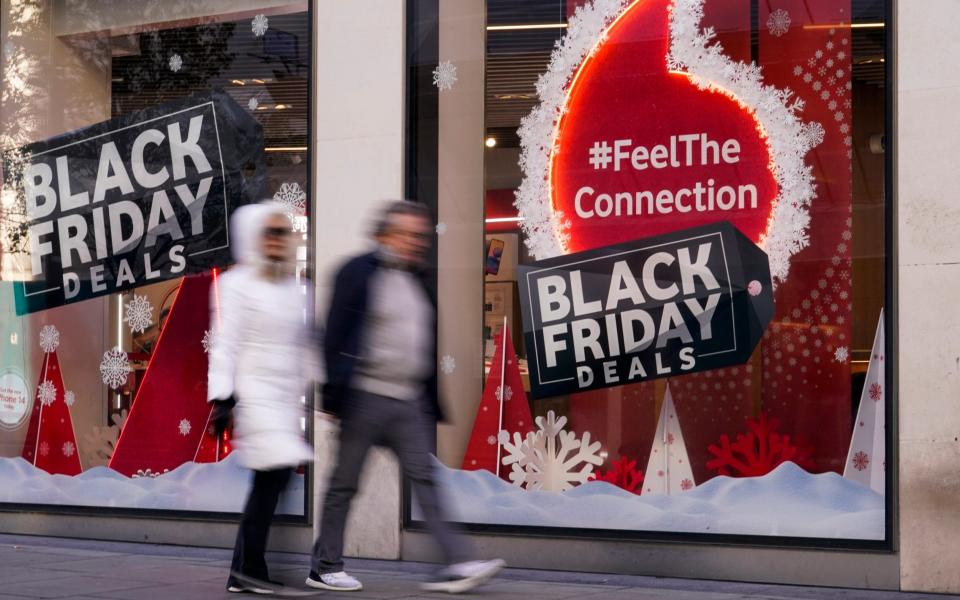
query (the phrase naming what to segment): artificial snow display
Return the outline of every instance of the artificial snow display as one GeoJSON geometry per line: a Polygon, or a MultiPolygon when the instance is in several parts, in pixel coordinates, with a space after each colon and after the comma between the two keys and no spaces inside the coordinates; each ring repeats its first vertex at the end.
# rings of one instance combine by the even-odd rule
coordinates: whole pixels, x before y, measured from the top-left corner
{"type": "Polygon", "coordinates": [[[255,37],[262,37],[268,29],[268,18],[264,14],[260,13],[253,18],[251,22],[251,30],[255,37]]]}
{"type": "Polygon", "coordinates": [[[102,380],[104,384],[115,390],[122,386],[126,381],[128,376],[132,371],[127,355],[120,347],[111,349],[104,353],[100,365],[100,371],[102,380]]]}
{"type": "Polygon", "coordinates": [[[884,367],[885,339],[883,315],[881,311],[860,402],[843,473],[844,477],[869,487],[878,494],[885,495],[885,420],[884,367]]]}
{"type": "Polygon", "coordinates": [[[283,207],[283,210],[290,219],[304,215],[306,208],[306,195],[297,182],[291,183],[282,183],[280,188],[274,195],[272,199],[283,207]]]}
{"type": "Polygon", "coordinates": [[[670,388],[668,382],[664,395],[657,427],[646,467],[643,494],[675,494],[688,491],[696,485],[670,388]]]}
{"type": "Polygon", "coordinates": [[[169,57],[168,66],[171,71],[175,73],[179,72],[183,66],[183,59],[179,54],[175,53],[169,57]]]}
{"type": "Polygon", "coordinates": [[[45,325],[40,329],[39,340],[40,346],[44,353],[52,353],[59,347],[60,341],[60,334],[57,328],[52,325],[45,325]]]}
{"type": "Polygon", "coordinates": [[[50,380],[45,380],[38,386],[37,398],[43,406],[51,406],[56,399],[56,393],[57,391],[55,386],[50,380]]]}
{"type": "MultiPolygon", "coordinates": [[[[241,512],[249,487],[251,474],[231,455],[218,462],[206,463],[189,462],[166,473],[136,478],[128,477],[102,466],[90,468],[74,476],[52,475],[33,466],[23,458],[0,458],[0,481],[5,482],[0,488],[0,502],[30,504],[49,504],[65,506],[81,506],[227,512],[241,512]]],[[[304,475],[295,473],[287,489],[281,496],[277,510],[279,514],[303,515],[304,501],[304,475]]]]}
{"type": "Polygon", "coordinates": [[[441,370],[444,374],[449,375],[455,371],[456,367],[456,361],[454,357],[450,355],[444,355],[440,362],[440,366],[441,370]]]}
{"type": "Polygon", "coordinates": [[[153,307],[146,295],[145,296],[134,294],[132,299],[124,305],[124,321],[134,333],[142,333],[153,324],[153,307]]]}
{"type": "Polygon", "coordinates": [[[451,469],[437,463],[438,480],[448,499],[450,517],[458,522],[507,525],[651,531],[879,540],[884,538],[885,511],[883,498],[865,486],[843,478],[835,473],[811,474],[791,462],[785,462],[764,477],[742,478],[716,477],[678,495],[637,495],[604,481],[590,481],[562,493],[520,490],[485,470],[467,471],[451,469]]]}
{"type": "Polygon", "coordinates": [[[500,431],[499,441],[506,453],[502,460],[503,465],[512,467],[509,476],[514,485],[529,490],[564,491],[589,480],[595,466],[602,464],[603,459],[599,454],[601,442],[590,443],[590,432],[584,432],[579,440],[574,432],[563,430],[568,420],[563,416],[557,418],[554,411],[549,411],[546,417],[537,417],[535,421],[538,429],[523,436],[514,431],[512,442],[508,431],[500,431]]]}
{"type": "Polygon", "coordinates": [[[778,9],[769,14],[766,24],[770,34],[776,37],[781,37],[788,32],[791,24],[791,19],[789,14],[786,10],[778,9]]]}
{"type": "Polygon", "coordinates": [[[738,435],[733,443],[726,434],[722,434],[719,445],[711,444],[707,450],[716,457],[707,463],[707,468],[715,471],[721,475],[734,475],[740,477],[753,477],[765,475],[781,464],[787,462],[806,468],[812,468],[813,447],[798,447],[792,443],[790,436],[778,432],[780,420],[761,413],[759,419],[746,419],[748,433],[738,435]]]}
{"type": "Polygon", "coordinates": [[[433,72],[433,84],[437,87],[440,92],[452,89],[457,80],[457,68],[449,61],[441,61],[433,72]]]}

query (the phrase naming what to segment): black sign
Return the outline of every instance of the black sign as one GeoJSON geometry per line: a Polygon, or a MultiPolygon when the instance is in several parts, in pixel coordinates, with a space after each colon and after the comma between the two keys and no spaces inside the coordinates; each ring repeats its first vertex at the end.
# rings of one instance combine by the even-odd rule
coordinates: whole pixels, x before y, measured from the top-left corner
{"type": "Polygon", "coordinates": [[[727,221],[649,238],[559,257],[520,267],[520,292],[532,397],[539,398],[686,374],[740,364],[748,360],[773,314],[773,299],[767,255],[727,221]]]}
{"type": "Polygon", "coordinates": [[[27,219],[26,248],[30,258],[29,270],[15,288],[17,315],[34,312],[226,265],[231,261],[228,217],[237,206],[257,200],[265,179],[263,136],[259,124],[224,92],[216,91],[158,105],[22,148],[4,155],[4,187],[15,192],[25,203],[27,219]]]}

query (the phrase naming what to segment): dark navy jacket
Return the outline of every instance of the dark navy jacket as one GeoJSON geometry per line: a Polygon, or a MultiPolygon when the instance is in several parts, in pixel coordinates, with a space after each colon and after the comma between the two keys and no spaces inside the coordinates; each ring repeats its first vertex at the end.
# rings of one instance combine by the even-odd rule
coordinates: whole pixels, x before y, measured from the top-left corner
{"type": "MultiPolygon", "coordinates": [[[[373,276],[381,265],[376,251],[352,258],[339,270],[335,278],[333,294],[327,317],[323,346],[327,380],[323,387],[323,410],[338,415],[342,415],[350,402],[353,374],[363,348],[364,326],[368,309],[369,285],[373,276]]],[[[433,308],[431,363],[433,367],[424,381],[425,392],[424,409],[440,420],[444,419],[438,395],[436,363],[436,301],[421,272],[418,277],[433,308]]]]}

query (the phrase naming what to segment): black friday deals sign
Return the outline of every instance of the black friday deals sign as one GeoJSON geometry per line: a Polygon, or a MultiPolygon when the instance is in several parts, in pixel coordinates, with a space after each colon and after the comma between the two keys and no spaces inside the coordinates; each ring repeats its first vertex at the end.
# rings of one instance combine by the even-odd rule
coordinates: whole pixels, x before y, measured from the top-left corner
{"type": "Polygon", "coordinates": [[[214,91],[166,103],[21,148],[15,153],[25,158],[17,168],[4,168],[4,187],[22,195],[26,206],[29,273],[15,287],[17,314],[30,313],[226,265],[231,261],[229,216],[237,206],[255,200],[264,181],[263,138],[261,126],[225,93],[214,91]]]}
{"type": "Polygon", "coordinates": [[[748,360],[773,314],[773,299],[767,255],[727,221],[550,259],[520,267],[520,292],[532,397],[539,398],[639,382],[741,364],[748,360]]]}

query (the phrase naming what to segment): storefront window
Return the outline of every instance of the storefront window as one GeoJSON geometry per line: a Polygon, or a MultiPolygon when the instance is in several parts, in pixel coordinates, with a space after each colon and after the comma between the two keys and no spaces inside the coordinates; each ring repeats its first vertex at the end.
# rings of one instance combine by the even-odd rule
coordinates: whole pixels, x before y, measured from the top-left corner
{"type": "MultiPolygon", "coordinates": [[[[87,0],[65,3],[42,0],[8,0],[0,24],[0,149],[2,153],[2,272],[0,294],[0,503],[220,512],[240,511],[249,475],[231,455],[230,430],[219,438],[212,434],[206,397],[207,349],[216,307],[218,274],[231,265],[229,215],[241,204],[272,198],[287,206],[298,244],[298,277],[306,289],[309,203],[308,142],[311,27],[308,2],[246,2],[241,9],[215,0],[123,3],[87,0]]],[[[281,501],[280,513],[303,515],[306,500],[303,474],[299,474],[281,501]]]]}
{"type": "Polygon", "coordinates": [[[682,0],[490,0],[483,11],[472,2],[411,2],[411,114],[414,139],[410,192],[437,206],[441,384],[455,421],[439,428],[438,453],[460,522],[480,526],[881,541],[888,539],[888,395],[885,160],[885,1],[873,0],[831,2],[682,0]]]}

